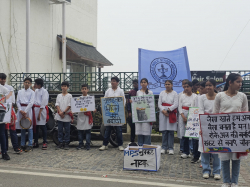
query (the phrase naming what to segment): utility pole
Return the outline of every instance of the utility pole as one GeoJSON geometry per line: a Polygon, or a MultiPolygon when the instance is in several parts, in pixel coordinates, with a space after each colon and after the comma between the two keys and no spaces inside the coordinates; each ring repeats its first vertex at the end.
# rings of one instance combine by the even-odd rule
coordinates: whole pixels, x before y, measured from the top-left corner
{"type": "Polygon", "coordinates": [[[63,69],[63,73],[66,73],[66,41],[67,43],[66,36],[66,14],[65,16],[66,12],[66,2],[63,2],[62,5],[62,53],[63,69]]]}
{"type": "Polygon", "coordinates": [[[30,73],[30,68],[29,64],[30,58],[30,0],[26,0],[26,73],[30,73]]]}

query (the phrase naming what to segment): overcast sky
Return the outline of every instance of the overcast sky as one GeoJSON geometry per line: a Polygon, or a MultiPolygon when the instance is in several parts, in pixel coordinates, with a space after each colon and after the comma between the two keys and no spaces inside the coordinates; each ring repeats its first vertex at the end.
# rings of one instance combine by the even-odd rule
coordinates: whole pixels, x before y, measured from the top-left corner
{"type": "Polygon", "coordinates": [[[175,49],[186,46],[191,70],[250,70],[250,0],[152,0],[98,0],[98,38],[97,49],[108,59],[114,64],[110,67],[105,67],[102,71],[109,72],[138,71],[138,48],[142,48],[152,50],[166,51],[175,49]]]}

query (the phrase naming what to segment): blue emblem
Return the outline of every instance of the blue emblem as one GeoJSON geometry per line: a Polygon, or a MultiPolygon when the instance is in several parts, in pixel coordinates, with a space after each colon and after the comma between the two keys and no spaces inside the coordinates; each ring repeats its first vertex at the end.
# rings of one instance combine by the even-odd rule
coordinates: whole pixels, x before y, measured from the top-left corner
{"type": "Polygon", "coordinates": [[[120,115],[118,115],[119,111],[119,106],[118,102],[114,99],[110,99],[112,100],[108,100],[105,104],[104,106],[105,110],[105,114],[106,116],[110,116],[111,118],[115,118],[120,115]]]}
{"type": "Polygon", "coordinates": [[[176,78],[177,74],[177,70],[176,66],[172,61],[167,58],[166,58],[160,57],[162,58],[157,58],[152,61],[150,65],[150,72],[152,76],[156,81],[158,84],[162,84],[164,85],[166,80],[172,80],[172,81],[176,78]]]}

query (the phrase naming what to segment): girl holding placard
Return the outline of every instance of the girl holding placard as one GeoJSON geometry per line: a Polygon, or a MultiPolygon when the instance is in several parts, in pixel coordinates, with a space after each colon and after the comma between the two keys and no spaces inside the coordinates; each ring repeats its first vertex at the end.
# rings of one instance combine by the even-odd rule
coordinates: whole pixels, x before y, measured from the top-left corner
{"type": "MultiPolygon", "coordinates": [[[[146,123],[135,123],[135,134],[138,135],[138,142],[139,146],[143,146],[141,145],[146,144],[150,145],[151,143],[151,137],[152,125],[148,122],[144,122],[146,123]]],[[[153,95],[153,92],[151,91],[147,88],[148,84],[148,80],[145,78],[144,78],[140,80],[141,90],[138,90],[136,96],[153,95]]]]}
{"type": "Polygon", "coordinates": [[[173,155],[174,153],[174,131],[177,131],[177,116],[178,100],[178,96],[177,92],[173,90],[173,84],[172,80],[166,80],[165,82],[165,86],[166,90],[162,91],[159,96],[158,105],[159,110],[160,108],[159,121],[159,129],[162,133],[162,148],[161,153],[164,155],[166,151],[170,154],[168,155],[173,155]]]}
{"type": "MultiPolygon", "coordinates": [[[[224,88],[224,92],[221,92],[216,95],[214,103],[213,113],[225,113],[240,112],[244,112],[248,111],[248,103],[247,96],[243,93],[239,92],[240,89],[242,85],[242,79],[241,75],[233,73],[232,73],[226,78],[226,83],[224,88]]],[[[247,152],[243,153],[219,153],[219,156],[221,160],[223,179],[224,184],[221,186],[226,187],[232,186],[237,187],[240,169],[240,159],[245,157],[246,159],[247,155],[247,152]],[[230,176],[230,160],[232,160],[232,179],[230,176]]]]}
{"type": "MultiPolygon", "coordinates": [[[[203,170],[203,178],[208,179],[211,173],[210,161],[210,157],[214,158],[213,159],[213,173],[214,179],[218,180],[221,179],[220,173],[221,169],[220,159],[219,158],[218,154],[204,153],[203,154],[203,149],[201,136],[199,138],[199,147],[198,151],[201,152],[201,162],[203,170]]],[[[206,82],[205,87],[207,91],[207,94],[204,94],[199,97],[199,113],[202,114],[206,113],[208,114],[213,112],[213,108],[216,95],[215,90],[214,92],[216,85],[216,81],[213,79],[211,79],[206,82]]],[[[200,133],[201,134],[201,130],[200,133]]]]}

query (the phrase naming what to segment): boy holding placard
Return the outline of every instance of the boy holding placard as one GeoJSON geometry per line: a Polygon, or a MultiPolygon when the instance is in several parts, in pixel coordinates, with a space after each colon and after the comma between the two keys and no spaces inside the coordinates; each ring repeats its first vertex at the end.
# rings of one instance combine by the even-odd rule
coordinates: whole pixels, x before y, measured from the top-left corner
{"type": "Polygon", "coordinates": [[[57,120],[58,128],[58,139],[59,143],[56,149],[63,149],[67,150],[69,149],[70,137],[70,123],[73,119],[73,116],[70,110],[71,106],[71,101],[72,95],[68,93],[69,83],[67,82],[62,82],[61,86],[62,92],[62,93],[57,95],[56,103],[55,105],[57,109],[57,112],[55,118],[57,120]],[[65,134],[65,135],[62,134],[66,133],[65,134]]]}
{"type": "MultiPolygon", "coordinates": [[[[83,149],[84,147],[83,138],[85,132],[86,138],[86,150],[89,150],[90,148],[91,134],[91,130],[93,126],[93,119],[92,115],[90,111],[86,111],[84,112],[80,112],[79,111],[77,120],[78,138],[79,144],[77,148],[77,150],[83,149]]],[[[81,97],[84,97],[88,96],[88,90],[89,92],[88,86],[87,84],[83,84],[81,89],[82,95],[81,97]]],[[[96,112],[96,110],[93,111],[96,112]]]]}

